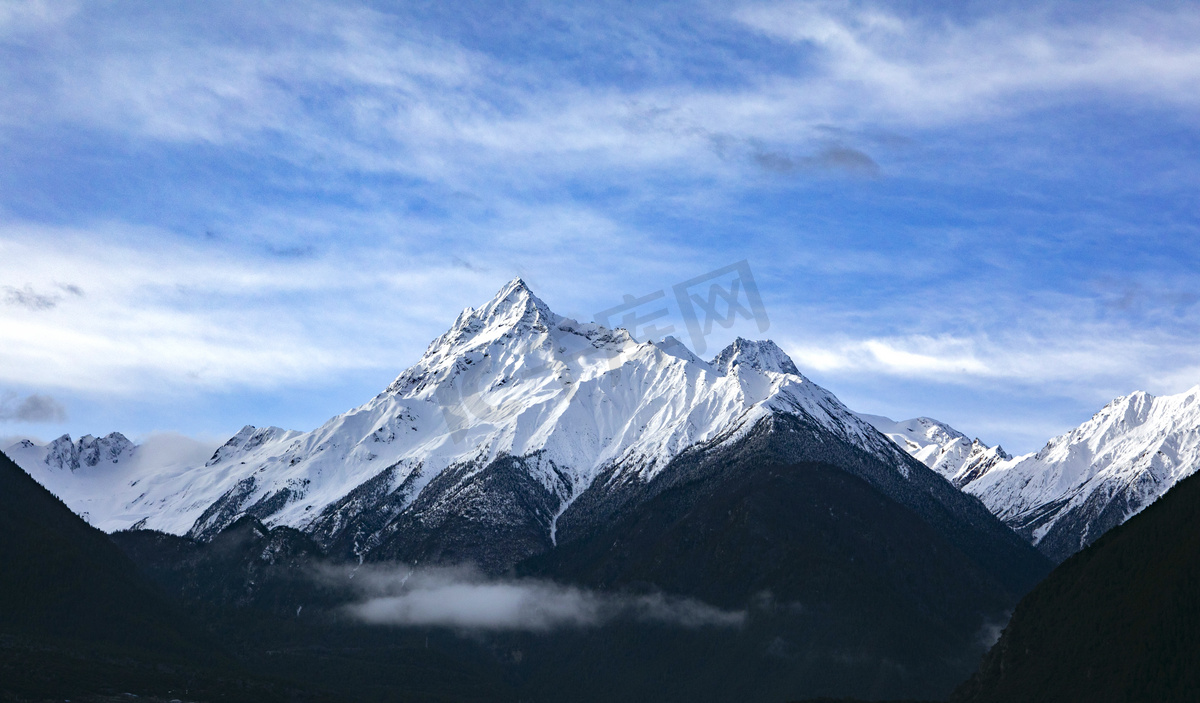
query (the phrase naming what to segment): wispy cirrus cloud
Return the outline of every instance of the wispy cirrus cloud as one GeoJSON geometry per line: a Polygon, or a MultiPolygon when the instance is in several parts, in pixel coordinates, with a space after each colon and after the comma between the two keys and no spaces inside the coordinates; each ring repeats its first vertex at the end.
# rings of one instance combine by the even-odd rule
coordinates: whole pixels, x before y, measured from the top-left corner
{"type": "Polygon", "coordinates": [[[122,393],[278,391],[364,369],[396,373],[465,306],[483,302],[505,278],[519,272],[559,311],[582,318],[627,294],[640,294],[749,257],[771,305],[774,335],[808,368],[839,383],[902,380],[974,390],[1035,379],[1085,405],[1099,392],[1184,383],[1195,371],[1195,219],[1185,204],[1197,177],[1189,134],[1200,84],[1195,5],[1104,6],[1087,12],[1069,5],[902,6],[867,2],[804,2],[604,7],[533,3],[489,10],[481,23],[470,8],[267,2],[208,7],[41,2],[0,4],[0,254],[0,380],[29,394],[40,388],[122,393]]]}
{"type": "Polygon", "coordinates": [[[735,11],[736,18],[765,35],[817,48],[824,87],[817,100],[876,122],[926,124],[1009,115],[1079,98],[1075,91],[1097,90],[1150,97],[1167,103],[1195,105],[1200,84],[1200,49],[1193,40],[1200,21],[1189,7],[1154,8],[1105,5],[1104,11],[1088,15],[1064,14],[1051,5],[1032,8],[998,5],[986,14],[954,21],[930,14],[903,16],[882,3],[817,1],[750,5],[735,11]],[[858,105],[848,105],[851,95],[860,98],[858,105]]]}
{"type": "Polygon", "coordinates": [[[720,170],[721,161],[712,159],[713,140],[750,140],[786,149],[747,149],[747,163],[787,164],[771,155],[793,153],[790,163],[836,170],[875,170],[862,148],[852,144],[821,146],[821,129],[888,125],[909,128],[999,117],[1079,98],[1074,92],[1098,90],[1191,106],[1200,86],[1200,53],[1191,40],[1198,21],[1186,10],[1124,9],[1097,19],[1018,9],[954,21],[896,14],[881,4],[799,2],[742,6],[728,15],[704,5],[693,36],[666,38],[650,30],[625,34],[658,58],[639,67],[655,77],[631,89],[617,79],[597,80],[475,48],[427,31],[413,31],[401,17],[362,6],[333,6],[316,3],[253,6],[198,19],[185,43],[177,30],[146,34],[89,4],[78,13],[59,12],[55,30],[65,40],[92,19],[108,30],[86,45],[59,43],[42,47],[53,89],[10,76],[14,112],[30,120],[35,114],[152,139],[223,144],[286,155],[297,147],[362,168],[459,181],[484,162],[518,168],[522,174],[603,167],[654,169],[687,163],[720,170]],[[725,65],[710,69],[718,80],[706,84],[671,61],[716,32],[747,32],[725,65]],[[814,59],[801,70],[771,67],[752,34],[811,47],[814,59]],[[222,32],[223,22],[237,19],[253,30],[238,36],[222,32]]]}
{"type": "MultiPolygon", "coordinates": [[[[394,375],[417,359],[430,339],[440,334],[463,307],[487,300],[532,257],[561,264],[531,275],[542,290],[574,288],[577,295],[556,301],[556,308],[589,319],[596,299],[606,304],[621,298],[598,279],[580,288],[572,271],[578,250],[614,263],[632,246],[628,233],[601,219],[563,210],[540,222],[513,221],[508,231],[494,231],[491,244],[432,249],[440,237],[437,230],[390,241],[377,232],[361,246],[342,246],[316,255],[308,248],[300,255],[256,238],[232,243],[218,238],[185,239],[169,232],[112,223],[74,229],[0,220],[0,281],[20,277],[37,282],[15,290],[0,316],[0,384],[136,396],[153,386],[157,393],[225,392],[238,388],[273,389],[367,369],[394,375]],[[544,251],[549,241],[574,242],[574,246],[556,255],[544,251]],[[87,281],[86,295],[80,285],[52,283],[57,277],[87,281]],[[465,266],[455,252],[486,262],[486,266],[465,266]]],[[[664,286],[675,281],[673,272],[685,253],[649,257],[637,270],[655,271],[664,286]]],[[[277,225],[269,219],[247,230],[264,227],[264,236],[277,225]]],[[[390,221],[362,223],[363,228],[388,228],[390,221]]]]}
{"type": "Polygon", "coordinates": [[[71,1],[57,0],[3,0],[0,4],[0,34],[11,34],[25,32],[61,23],[77,11],[79,3],[71,1]]]}
{"type": "MultiPolygon", "coordinates": [[[[59,304],[60,297],[31,298],[23,291],[20,305],[11,305],[0,329],[0,384],[137,394],[150,385],[179,389],[190,387],[225,388],[243,386],[264,388],[361,367],[384,365],[386,349],[376,330],[347,339],[347,330],[362,320],[344,318],[346,311],[324,305],[329,298],[346,295],[346,283],[339,273],[354,261],[298,261],[288,256],[272,263],[181,241],[160,233],[117,228],[117,238],[111,233],[8,224],[0,244],[0,275],[47,279],[65,274],[88,282],[89,296],[71,305],[59,304]]],[[[392,290],[397,301],[405,301],[405,282],[411,287],[407,305],[398,305],[404,315],[421,316],[420,275],[396,280],[381,266],[359,277],[357,284],[392,290]]]]}
{"type": "Polygon", "coordinates": [[[1118,378],[1137,378],[1138,387],[1172,388],[1155,369],[1155,362],[1165,357],[1176,363],[1188,351],[1179,343],[1174,345],[1096,334],[1071,338],[1046,336],[1038,338],[1023,333],[1005,338],[994,338],[983,335],[971,337],[931,337],[920,335],[835,341],[816,347],[795,347],[792,352],[798,364],[825,374],[840,375],[868,373],[938,381],[969,387],[983,383],[1055,384],[1061,393],[1069,388],[1075,392],[1104,378],[1106,387],[1087,391],[1086,398],[1098,393],[1107,396],[1107,384],[1118,378]]]}

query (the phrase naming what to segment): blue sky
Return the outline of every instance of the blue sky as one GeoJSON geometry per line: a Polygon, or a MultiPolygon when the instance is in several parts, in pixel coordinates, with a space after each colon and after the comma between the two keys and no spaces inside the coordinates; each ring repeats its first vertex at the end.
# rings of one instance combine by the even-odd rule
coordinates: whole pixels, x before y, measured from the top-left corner
{"type": "Polygon", "coordinates": [[[807,374],[857,410],[896,417],[933,416],[1013,451],[1030,451],[1133,389],[1175,394],[1200,383],[1200,40],[1200,6],[1194,3],[558,3],[54,2],[0,2],[0,436],[177,431],[216,440],[248,423],[308,429],[380,392],[465,307],[479,305],[518,274],[555,310],[579,318],[738,261],[749,261],[771,321],[764,334],[747,321],[715,335],[709,350],[735,335],[774,338],[807,374]]]}

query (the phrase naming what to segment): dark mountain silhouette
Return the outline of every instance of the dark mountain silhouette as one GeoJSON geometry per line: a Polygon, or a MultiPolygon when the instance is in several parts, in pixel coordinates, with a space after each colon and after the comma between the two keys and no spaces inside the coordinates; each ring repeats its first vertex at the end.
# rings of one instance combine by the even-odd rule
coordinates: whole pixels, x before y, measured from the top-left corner
{"type": "Polygon", "coordinates": [[[48,698],[83,700],[129,693],[196,700],[271,701],[310,699],[291,687],[259,679],[238,666],[181,608],[158,590],[104,534],[88,525],[4,455],[0,456],[0,698],[11,700],[42,700],[48,698]]]}
{"type": "Polygon", "coordinates": [[[1021,703],[1025,701],[1155,702],[1196,701],[1200,695],[1200,567],[1200,475],[1183,480],[1144,511],[1061,564],[1020,602],[1000,639],[985,658],[979,672],[954,693],[954,703],[1021,703]]]}

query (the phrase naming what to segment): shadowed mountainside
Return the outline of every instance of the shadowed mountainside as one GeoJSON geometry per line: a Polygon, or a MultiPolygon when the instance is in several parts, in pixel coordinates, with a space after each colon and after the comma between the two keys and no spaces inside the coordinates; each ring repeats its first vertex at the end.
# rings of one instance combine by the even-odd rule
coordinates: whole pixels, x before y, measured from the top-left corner
{"type": "Polygon", "coordinates": [[[170,698],[186,696],[193,700],[250,701],[319,700],[324,698],[302,694],[293,688],[248,675],[179,607],[153,585],[105,534],[87,524],[4,455],[0,454],[0,605],[0,693],[6,700],[85,699],[133,692],[170,698]]]}
{"type": "Polygon", "coordinates": [[[1148,508],[1063,563],[1020,602],[1002,636],[983,661],[980,671],[954,693],[953,703],[1016,703],[1051,700],[1111,703],[1141,701],[1174,702],[1195,701],[1200,685],[1200,558],[1200,475],[1185,479],[1148,508]]]}

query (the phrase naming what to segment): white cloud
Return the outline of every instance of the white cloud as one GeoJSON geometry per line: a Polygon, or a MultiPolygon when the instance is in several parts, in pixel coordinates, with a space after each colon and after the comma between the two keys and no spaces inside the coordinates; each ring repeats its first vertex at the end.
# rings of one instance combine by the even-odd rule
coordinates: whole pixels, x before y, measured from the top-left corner
{"type": "Polygon", "coordinates": [[[1200,94],[1200,49],[1194,41],[1200,21],[1194,10],[1185,8],[1168,12],[1137,8],[1103,14],[1102,18],[1057,19],[1046,9],[1000,11],[969,23],[901,17],[880,4],[839,2],[794,2],[744,7],[734,14],[739,20],[765,34],[820,48],[823,73],[815,101],[844,118],[919,126],[1010,114],[1078,97],[1077,91],[1098,90],[1194,107],[1200,94]]]}
{"type": "MultiPolygon", "coordinates": [[[[0,386],[167,397],[182,392],[243,388],[270,389],[333,379],[357,370],[374,369],[396,375],[419,357],[428,342],[445,330],[461,308],[486,302],[506,280],[521,272],[559,310],[588,320],[599,303],[619,302],[624,289],[611,289],[639,273],[661,285],[674,283],[689,256],[632,240],[628,232],[584,210],[550,210],[537,217],[517,208],[489,233],[463,232],[461,246],[443,239],[441,227],[387,235],[394,222],[354,216],[342,224],[364,228],[361,246],[343,241],[313,256],[272,256],[266,247],[220,240],[190,241],[168,232],[113,223],[76,229],[0,220],[0,280],[15,282],[19,291],[54,292],[53,305],[0,304],[0,386]],[[581,282],[577,269],[585,256],[598,275],[581,282]],[[464,268],[449,253],[458,250],[481,265],[464,268]]],[[[255,232],[308,227],[298,219],[267,212],[259,222],[247,222],[237,241],[254,240],[255,232]]]]}
{"type": "Polygon", "coordinates": [[[1187,338],[1174,338],[1158,332],[1133,335],[1118,326],[1070,325],[1054,333],[1034,327],[1022,327],[1004,335],[948,336],[912,335],[858,339],[832,338],[783,345],[802,370],[811,370],[824,378],[861,380],[864,376],[913,380],[971,388],[995,387],[998,383],[1028,390],[1035,386],[1059,396],[1073,397],[1085,403],[1101,402],[1140,389],[1157,394],[1177,393],[1200,382],[1200,368],[1188,364],[1194,357],[1194,344],[1187,338]]]}
{"type": "Polygon", "coordinates": [[[596,627],[620,619],[659,623],[688,628],[713,627],[740,627],[745,621],[746,611],[725,611],[692,599],[667,597],[661,594],[635,595],[599,592],[532,579],[488,579],[469,569],[448,568],[368,567],[348,571],[330,568],[319,575],[325,581],[359,593],[360,600],[344,608],[347,614],[368,624],[410,626],[438,626],[472,630],[510,630],[543,631],[560,628],[596,627]]]}
{"type": "Polygon", "coordinates": [[[419,302],[435,298],[428,284],[431,274],[449,282],[462,277],[446,265],[443,272],[417,266],[406,275],[370,259],[275,260],[265,256],[243,256],[212,246],[186,244],[170,234],[141,231],[68,230],[8,223],[0,240],[0,279],[21,281],[43,289],[62,281],[86,290],[86,296],[70,297],[49,308],[0,307],[0,383],[32,387],[133,393],[191,387],[217,389],[239,386],[266,388],[356,369],[397,363],[386,343],[401,336],[405,327],[418,325],[423,314],[452,319],[449,308],[433,313],[419,302]],[[386,309],[397,314],[396,321],[352,334],[355,326],[386,309]],[[376,308],[355,312],[353,306],[372,294],[380,299],[376,308]],[[349,280],[345,271],[357,271],[349,280]]]}
{"type": "Polygon", "coordinates": [[[143,475],[151,471],[163,472],[179,468],[199,466],[211,458],[216,449],[222,445],[225,440],[192,437],[173,432],[155,432],[137,441],[138,447],[134,461],[132,474],[143,475]]]}
{"type": "Polygon", "coordinates": [[[408,31],[400,19],[365,9],[306,4],[260,12],[245,8],[236,18],[259,31],[253,41],[235,42],[201,22],[187,39],[169,25],[164,31],[110,30],[85,45],[67,41],[44,50],[42,68],[54,74],[52,95],[12,77],[8,121],[64,120],[157,140],[210,142],[302,161],[317,155],[355,169],[403,173],[457,187],[500,180],[523,183],[560,173],[631,168],[650,171],[683,166],[709,173],[736,174],[753,161],[756,140],[808,155],[830,148],[828,125],[914,128],[1007,115],[1097,90],[1191,107],[1200,93],[1200,51],[1191,39],[1200,25],[1191,12],[1131,11],[1107,14],[1103,20],[1062,20],[1002,12],[967,23],[921,21],[870,4],[790,3],[741,7],[725,20],[773,37],[818,47],[815,63],[795,72],[746,65],[738,82],[716,88],[671,75],[639,89],[582,80],[547,63],[525,67],[433,35],[408,31]],[[733,167],[713,151],[738,154],[733,167]]]}

